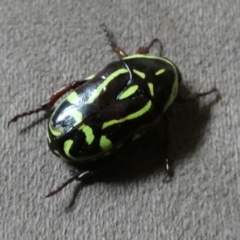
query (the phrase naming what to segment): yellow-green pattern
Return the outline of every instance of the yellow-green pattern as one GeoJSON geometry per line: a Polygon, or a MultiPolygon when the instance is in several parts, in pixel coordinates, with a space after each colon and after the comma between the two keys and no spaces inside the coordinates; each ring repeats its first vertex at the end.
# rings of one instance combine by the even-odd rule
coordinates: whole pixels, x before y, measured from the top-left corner
{"type": "Polygon", "coordinates": [[[124,122],[128,120],[131,120],[139,117],[146,113],[148,111],[149,111],[152,105],[152,102],[150,101],[148,101],[146,105],[141,109],[121,119],[117,119],[111,120],[107,122],[104,123],[102,127],[102,129],[104,129],[115,124],[118,124],[124,122]]]}
{"type": "Polygon", "coordinates": [[[129,143],[137,138],[149,127],[156,123],[161,117],[163,113],[173,102],[177,95],[180,73],[177,67],[169,60],[164,58],[147,55],[136,54],[122,58],[121,60],[112,62],[99,72],[86,78],[81,86],[74,89],[65,99],[53,114],[50,120],[49,126],[49,130],[47,135],[48,143],[52,151],[69,162],[83,164],[92,163],[99,158],[102,158],[116,150],[121,146],[125,146],[129,143]]]}
{"type": "MultiPolygon", "coordinates": [[[[137,59],[144,59],[161,60],[159,61],[164,62],[167,64],[166,66],[168,69],[168,71],[172,71],[173,73],[174,79],[169,79],[170,81],[174,80],[172,86],[171,92],[168,99],[165,104],[164,107],[163,111],[166,111],[168,108],[173,102],[177,95],[178,91],[179,79],[179,75],[176,66],[169,60],[168,59],[154,56],[137,54],[135,55],[128,56],[123,59],[127,60],[131,60],[132,59],[137,61],[137,59]],[[168,66],[171,66],[172,70],[171,68],[170,70],[168,66]]],[[[165,67],[160,67],[157,71],[156,69],[155,76],[157,77],[160,75],[165,73],[166,71],[165,67]]],[[[148,83],[148,86],[151,96],[154,96],[154,85],[153,85],[150,83],[148,83]]],[[[136,73],[136,69],[132,69],[134,70],[132,71],[136,73]]],[[[148,79],[148,77],[146,74],[145,78],[148,79]]]]}
{"type": "Polygon", "coordinates": [[[127,89],[122,92],[118,98],[121,100],[127,98],[135,93],[138,89],[139,88],[138,85],[134,85],[127,88],[127,89]]]}
{"type": "MultiPolygon", "coordinates": [[[[175,77],[174,82],[173,84],[171,93],[167,102],[164,107],[164,111],[172,104],[177,95],[178,89],[178,81],[179,81],[178,77],[178,73],[176,67],[172,62],[167,59],[164,58],[147,55],[135,54],[137,55],[133,55],[125,57],[124,59],[139,59],[137,58],[152,59],[160,60],[164,62],[165,62],[172,67],[174,74],[175,77]]],[[[162,68],[157,71],[156,71],[155,75],[157,76],[164,73],[165,71],[165,69],[162,69],[162,68]]]]}
{"type": "Polygon", "coordinates": [[[137,75],[143,79],[145,79],[146,76],[145,73],[135,69],[133,69],[133,72],[137,75]]]}
{"type": "Polygon", "coordinates": [[[110,149],[111,147],[112,149],[112,143],[104,134],[102,137],[101,135],[100,144],[101,149],[105,151],[110,149]]]}
{"type": "Polygon", "coordinates": [[[86,80],[90,80],[94,78],[95,74],[94,74],[90,75],[90,76],[86,78],[86,80]]]}
{"type": "Polygon", "coordinates": [[[159,70],[154,74],[157,76],[165,72],[165,69],[161,69],[159,70]]]}
{"type": "Polygon", "coordinates": [[[148,85],[151,96],[154,96],[154,88],[153,83],[148,83],[148,85]]]}
{"type": "Polygon", "coordinates": [[[78,123],[82,122],[83,117],[81,112],[80,112],[76,110],[77,111],[73,111],[71,116],[74,118],[75,122],[75,123],[79,124],[78,123]]]}
{"type": "Polygon", "coordinates": [[[51,142],[51,140],[49,135],[49,131],[47,129],[47,139],[50,144],[51,142]]]}
{"type": "Polygon", "coordinates": [[[73,143],[73,140],[69,139],[70,140],[66,140],[64,143],[64,149],[63,149],[65,154],[70,158],[72,158],[73,160],[73,158],[70,154],[69,152],[73,143]]]}
{"type": "Polygon", "coordinates": [[[84,124],[82,125],[77,129],[82,130],[85,135],[87,144],[90,145],[91,145],[94,140],[95,137],[94,136],[93,131],[91,127],[84,124]]]}
{"type": "Polygon", "coordinates": [[[107,87],[108,84],[117,77],[122,74],[128,73],[128,70],[124,68],[122,68],[118,70],[109,75],[98,87],[95,91],[95,95],[94,93],[88,101],[86,101],[86,104],[90,104],[94,102],[94,101],[100,94],[105,87],[107,87]]]}
{"type": "Polygon", "coordinates": [[[79,102],[79,98],[76,92],[74,91],[70,93],[67,98],[67,101],[72,104],[77,104],[79,102]]]}
{"type": "Polygon", "coordinates": [[[52,125],[53,124],[49,123],[49,128],[51,132],[54,136],[60,136],[64,131],[63,127],[60,127],[56,128],[52,127],[52,125]]]}

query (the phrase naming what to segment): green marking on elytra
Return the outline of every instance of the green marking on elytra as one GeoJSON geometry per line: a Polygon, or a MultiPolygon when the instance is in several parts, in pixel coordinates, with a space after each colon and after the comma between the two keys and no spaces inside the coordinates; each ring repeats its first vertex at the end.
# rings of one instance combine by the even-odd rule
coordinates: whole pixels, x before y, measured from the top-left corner
{"type": "Polygon", "coordinates": [[[52,135],[53,133],[54,136],[58,136],[62,135],[62,134],[64,131],[63,127],[54,128],[50,122],[49,124],[49,129],[52,135]]]}
{"type": "Polygon", "coordinates": [[[64,142],[64,144],[63,148],[64,152],[68,157],[73,158],[70,154],[69,152],[73,143],[73,140],[71,139],[67,140],[64,142]]]}
{"type": "Polygon", "coordinates": [[[83,117],[82,113],[76,110],[77,111],[73,111],[70,116],[72,116],[74,119],[76,123],[75,125],[82,122],[83,118],[83,117]]]}
{"type": "Polygon", "coordinates": [[[155,74],[156,76],[161,74],[165,72],[165,69],[162,69],[158,70],[155,74]]]}
{"type": "MultiPolygon", "coordinates": [[[[165,61],[167,59],[159,57],[150,55],[136,54],[133,55],[130,55],[126,57],[123,58],[123,60],[128,59],[142,58],[151,59],[156,59],[165,61]]],[[[169,62],[168,59],[167,61],[169,62]]]]}
{"type": "MultiPolygon", "coordinates": [[[[135,54],[136,55],[131,55],[123,58],[123,60],[128,59],[144,58],[147,59],[160,60],[165,62],[170,65],[173,69],[175,77],[174,82],[172,86],[172,88],[171,93],[167,102],[164,108],[164,111],[166,111],[168,107],[172,104],[177,95],[178,89],[178,73],[175,65],[169,60],[165,58],[158,57],[149,55],[135,54]]],[[[155,73],[160,73],[161,68],[160,70],[155,73]]]]}
{"type": "MultiPolygon", "coordinates": [[[[132,59],[143,58],[147,59],[160,60],[165,62],[170,65],[173,69],[175,77],[174,82],[172,88],[172,90],[166,105],[165,104],[164,111],[166,111],[168,107],[172,104],[177,95],[178,91],[178,73],[175,65],[169,60],[165,58],[158,57],[149,55],[135,54],[136,55],[131,55],[123,58],[123,60],[132,59]]],[[[156,72],[160,72],[160,70],[156,72]]]]}
{"type": "Polygon", "coordinates": [[[49,134],[49,130],[47,128],[47,139],[50,144],[51,142],[51,140],[49,134]]]}
{"type": "Polygon", "coordinates": [[[134,94],[137,90],[139,88],[138,85],[135,85],[131,86],[122,92],[119,97],[120,100],[124,99],[134,94]]]}
{"type": "Polygon", "coordinates": [[[77,129],[84,132],[86,139],[86,143],[87,141],[88,145],[92,145],[90,144],[94,141],[95,135],[94,137],[93,131],[91,127],[84,124],[82,125],[77,129]]]}
{"type": "Polygon", "coordinates": [[[105,151],[110,149],[111,147],[112,149],[112,142],[104,135],[102,137],[101,135],[100,143],[100,147],[103,148],[101,149],[105,151]]]}
{"type": "Polygon", "coordinates": [[[142,108],[136,112],[133,113],[125,117],[126,118],[118,119],[111,120],[109,121],[104,123],[102,127],[102,129],[106,128],[115,124],[118,124],[128,120],[131,120],[139,117],[143,115],[150,110],[151,106],[152,106],[152,102],[150,101],[148,101],[146,105],[142,108]]]}
{"type": "Polygon", "coordinates": [[[77,93],[74,91],[70,93],[66,99],[66,100],[72,104],[77,104],[79,102],[79,98],[77,93]]]}
{"type": "Polygon", "coordinates": [[[148,83],[148,85],[151,96],[154,96],[154,87],[152,83],[148,83]]]}
{"type": "Polygon", "coordinates": [[[92,95],[88,101],[86,101],[86,104],[90,104],[94,102],[94,101],[100,94],[105,87],[113,80],[117,77],[122,74],[124,74],[128,72],[128,70],[124,68],[122,68],[118,70],[109,75],[98,87],[95,92],[96,93],[92,95]]]}
{"type": "Polygon", "coordinates": [[[84,80],[90,80],[96,75],[92,74],[94,75],[91,75],[84,80]]]}
{"type": "Polygon", "coordinates": [[[135,69],[133,69],[133,72],[143,79],[145,79],[146,76],[145,73],[135,69]]]}

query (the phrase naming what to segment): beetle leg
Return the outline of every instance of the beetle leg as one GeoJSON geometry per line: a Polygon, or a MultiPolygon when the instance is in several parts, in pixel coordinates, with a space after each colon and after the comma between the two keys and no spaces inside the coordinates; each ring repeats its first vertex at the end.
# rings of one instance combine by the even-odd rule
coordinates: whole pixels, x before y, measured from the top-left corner
{"type": "Polygon", "coordinates": [[[121,48],[116,45],[116,43],[115,43],[110,35],[110,34],[105,25],[106,24],[102,24],[99,26],[101,26],[106,36],[108,43],[111,47],[113,51],[122,57],[125,57],[129,55],[121,48]]]}
{"type": "MultiPolygon", "coordinates": [[[[86,170],[88,171],[81,172],[75,169],[72,171],[71,171],[73,176],[70,178],[59,187],[55,190],[50,192],[50,193],[45,196],[47,198],[57,194],[64,188],[74,181],[74,180],[83,182],[84,184],[88,184],[92,183],[93,179],[93,176],[94,172],[92,171],[86,170]]],[[[69,204],[68,206],[68,210],[69,209],[74,205],[77,195],[79,191],[79,188],[76,188],[73,195],[72,199],[69,204]]]]}
{"type": "Polygon", "coordinates": [[[57,100],[61,97],[66,93],[76,88],[86,82],[86,80],[78,80],[66,85],[52,94],[52,95],[48,100],[48,101],[43,104],[41,104],[39,108],[25,112],[22,113],[15,116],[8,122],[8,125],[9,127],[10,123],[15,122],[20,118],[31,115],[35,113],[37,113],[41,111],[47,110],[53,106],[57,100]]]}
{"type": "Polygon", "coordinates": [[[196,101],[200,99],[200,97],[203,97],[212,93],[217,92],[219,95],[220,96],[219,92],[217,88],[214,88],[206,92],[200,93],[192,93],[186,96],[179,96],[176,98],[176,102],[192,102],[196,101]]]}
{"type": "Polygon", "coordinates": [[[137,54],[148,54],[150,49],[153,45],[154,43],[159,42],[161,47],[160,53],[162,50],[162,45],[161,41],[157,38],[154,38],[147,47],[139,47],[138,52],[137,50],[137,54]]]}
{"type": "Polygon", "coordinates": [[[173,172],[172,161],[168,158],[168,154],[169,138],[169,125],[167,116],[166,115],[163,117],[164,125],[164,143],[165,159],[165,176],[163,180],[164,183],[170,182],[173,176],[173,172]]]}
{"type": "Polygon", "coordinates": [[[92,178],[93,174],[93,172],[92,171],[88,171],[82,172],[76,171],[73,176],[66,181],[59,187],[55,190],[50,192],[50,193],[45,196],[47,198],[57,194],[58,193],[64,188],[74,181],[74,180],[79,181],[85,181],[85,182],[90,180],[92,178]]]}

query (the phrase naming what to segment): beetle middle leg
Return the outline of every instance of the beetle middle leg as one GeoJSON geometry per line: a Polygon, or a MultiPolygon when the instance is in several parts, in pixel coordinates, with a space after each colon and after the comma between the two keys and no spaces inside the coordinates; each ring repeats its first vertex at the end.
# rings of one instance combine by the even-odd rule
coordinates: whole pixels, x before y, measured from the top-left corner
{"type": "MultiPolygon", "coordinates": [[[[172,161],[168,158],[168,154],[169,136],[168,138],[169,132],[169,126],[167,117],[166,114],[163,118],[164,124],[164,142],[165,160],[165,177],[163,180],[164,183],[171,181],[171,180],[173,176],[173,169],[172,165],[173,165],[172,161]]],[[[211,90],[201,93],[192,93],[186,96],[179,96],[176,98],[176,102],[194,102],[196,101],[200,98],[215,92],[219,92],[217,88],[212,88],[211,90]]]]}
{"type": "Polygon", "coordinates": [[[162,51],[162,47],[163,49],[161,41],[157,38],[154,38],[147,47],[139,47],[138,51],[137,49],[137,54],[148,54],[150,49],[153,45],[154,43],[159,42],[160,46],[161,46],[160,49],[160,54],[162,51]]]}
{"type": "Polygon", "coordinates": [[[212,88],[212,89],[206,92],[200,93],[190,93],[189,95],[185,96],[180,96],[182,95],[177,96],[176,101],[177,102],[179,103],[184,102],[194,102],[198,100],[199,100],[199,98],[203,97],[212,93],[217,92],[220,97],[220,94],[217,88],[212,88]]]}
{"type": "Polygon", "coordinates": [[[37,113],[41,111],[45,111],[52,107],[58,99],[62,97],[63,95],[71,90],[72,90],[85,83],[88,80],[78,80],[66,85],[53,93],[51,97],[44,103],[40,105],[40,107],[33,110],[27,111],[22,113],[15,116],[8,122],[8,126],[11,124],[9,123],[15,122],[20,118],[31,115],[35,113],[37,113]]]}
{"type": "Polygon", "coordinates": [[[121,56],[119,57],[125,57],[129,55],[123,50],[123,49],[116,45],[116,44],[113,40],[110,34],[105,25],[106,24],[102,24],[99,26],[101,26],[106,36],[108,43],[111,47],[113,51],[119,55],[121,56]]]}

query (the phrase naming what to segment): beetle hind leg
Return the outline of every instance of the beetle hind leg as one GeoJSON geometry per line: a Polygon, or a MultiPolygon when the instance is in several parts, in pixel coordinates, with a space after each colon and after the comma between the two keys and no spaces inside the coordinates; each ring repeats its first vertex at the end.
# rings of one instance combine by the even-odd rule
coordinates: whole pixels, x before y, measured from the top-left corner
{"type": "Polygon", "coordinates": [[[118,46],[117,46],[112,37],[110,33],[107,29],[105,25],[106,24],[102,24],[99,26],[101,26],[106,36],[108,43],[111,47],[113,51],[119,55],[121,56],[119,57],[125,57],[129,55],[123,50],[123,49],[118,46]]]}

